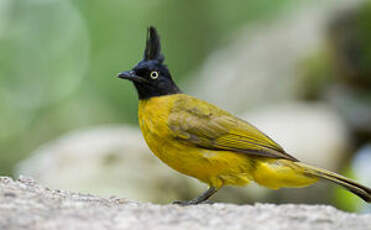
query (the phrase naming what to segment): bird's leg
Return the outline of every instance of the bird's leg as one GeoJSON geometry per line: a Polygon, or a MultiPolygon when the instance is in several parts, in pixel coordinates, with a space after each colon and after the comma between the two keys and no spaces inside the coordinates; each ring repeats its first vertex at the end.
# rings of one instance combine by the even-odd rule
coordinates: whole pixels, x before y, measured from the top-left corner
{"type": "Polygon", "coordinates": [[[206,191],[199,196],[191,200],[187,201],[174,201],[173,204],[178,204],[184,206],[190,205],[194,205],[199,204],[205,201],[209,198],[215,193],[218,191],[215,187],[211,186],[210,186],[207,191],[206,191]]]}

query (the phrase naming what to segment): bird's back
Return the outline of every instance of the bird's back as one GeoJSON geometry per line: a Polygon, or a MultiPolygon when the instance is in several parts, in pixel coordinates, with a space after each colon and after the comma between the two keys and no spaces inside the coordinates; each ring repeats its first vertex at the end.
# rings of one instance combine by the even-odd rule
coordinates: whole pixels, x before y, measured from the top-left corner
{"type": "Polygon", "coordinates": [[[188,95],[181,94],[177,96],[172,105],[169,113],[168,122],[169,127],[177,138],[207,149],[212,149],[227,150],[249,154],[277,158],[283,158],[296,161],[296,159],[284,152],[283,148],[262,132],[249,123],[207,102],[188,95]]]}

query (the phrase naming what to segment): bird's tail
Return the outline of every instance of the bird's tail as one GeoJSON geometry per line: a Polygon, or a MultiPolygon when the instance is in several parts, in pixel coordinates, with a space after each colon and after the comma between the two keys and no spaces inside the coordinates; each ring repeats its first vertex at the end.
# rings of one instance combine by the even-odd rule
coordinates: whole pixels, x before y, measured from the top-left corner
{"type": "Polygon", "coordinates": [[[318,177],[337,184],[342,186],[343,187],[361,198],[365,201],[369,203],[371,203],[371,188],[369,188],[354,181],[350,179],[330,171],[312,166],[304,163],[298,162],[294,163],[303,168],[305,173],[310,175],[313,176],[318,177]]]}

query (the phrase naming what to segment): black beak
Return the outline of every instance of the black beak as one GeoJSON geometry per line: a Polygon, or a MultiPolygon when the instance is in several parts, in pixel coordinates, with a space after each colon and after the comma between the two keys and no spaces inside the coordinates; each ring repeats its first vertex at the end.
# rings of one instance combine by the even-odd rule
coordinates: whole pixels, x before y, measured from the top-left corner
{"type": "Polygon", "coordinates": [[[119,78],[130,80],[134,80],[137,76],[134,71],[127,71],[120,73],[116,76],[119,78]]]}
{"type": "Polygon", "coordinates": [[[146,82],[147,80],[137,75],[136,75],[135,71],[131,71],[133,70],[129,71],[126,71],[118,74],[117,77],[119,78],[126,79],[131,81],[142,82],[146,82]]]}

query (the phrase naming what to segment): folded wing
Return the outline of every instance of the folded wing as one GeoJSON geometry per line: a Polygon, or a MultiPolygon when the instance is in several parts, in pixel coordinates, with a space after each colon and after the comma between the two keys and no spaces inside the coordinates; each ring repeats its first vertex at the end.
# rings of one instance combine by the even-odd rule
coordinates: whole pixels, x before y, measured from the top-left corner
{"type": "Polygon", "coordinates": [[[196,98],[185,95],[174,103],[173,109],[169,117],[169,128],[173,131],[173,135],[180,141],[193,145],[207,149],[218,150],[226,150],[241,153],[265,157],[286,159],[294,161],[299,161],[285,152],[282,147],[256,128],[247,122],[242,120],[219,108],[196,98]]]}

